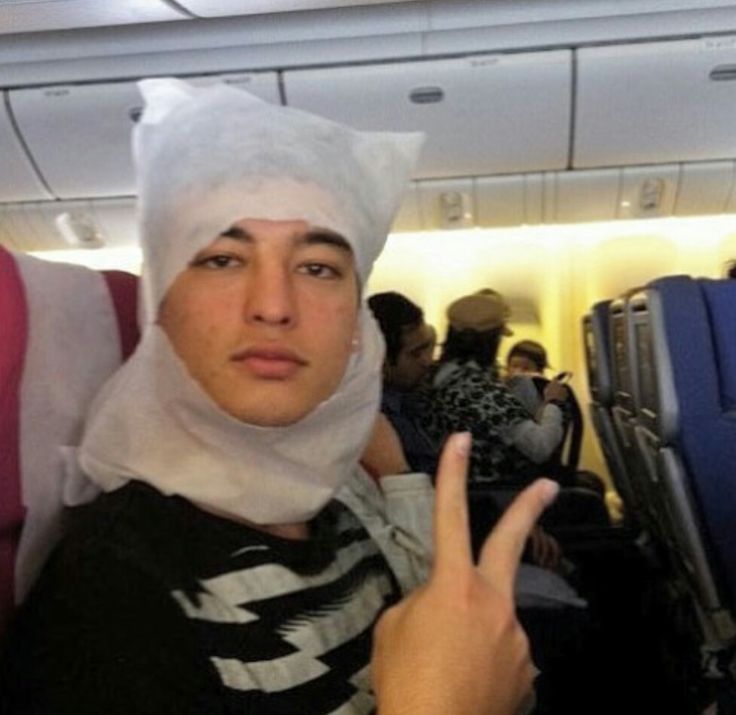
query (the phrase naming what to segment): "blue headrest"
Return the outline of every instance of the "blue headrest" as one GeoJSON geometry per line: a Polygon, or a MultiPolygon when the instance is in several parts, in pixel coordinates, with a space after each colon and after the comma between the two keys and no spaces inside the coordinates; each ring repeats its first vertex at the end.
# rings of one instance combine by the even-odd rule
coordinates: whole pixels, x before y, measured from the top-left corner
{"type": "Polygon", "coordinates": [[[719,379],[719,388],[722,410],[727,411],[736,409],[736,280],[713,280],[701,279],[699,283],[703,292],[712,328],[714,356],[719,379]]]}
{"type": "Polygon", "coordinates": [[[611,367],[609,324],[609,313],[610,299],[594,304],[591,310],[590,318],[596,350],[596,368],[597,394],[598,401],[608,407],[613,401],[613,391],[611,367]]]}
{"type": "MultiPolygon", "coordinates": [[[[717,369],[713,346],[713,336],[710,317],[700,282],[686,276],[672,276],[655,280],[647,286],[656,295],[650,295],[648,308],[653,327],[655,343],[664,339],[664,344],[655,345],[655,353],[667,352],[671,369],[672,385],[676,398],[679,423],[683,418],[704,419],[716,417],[720,412],[720,401],[717,369]]],[[[672,415],[662,414],[663,430],[662,437],[668,442],[680,428],[672,424],[672,415]]],[[[661,399],[666,400],[668,384],[662,384],[662,360],[656,360],[661,399]]]]}

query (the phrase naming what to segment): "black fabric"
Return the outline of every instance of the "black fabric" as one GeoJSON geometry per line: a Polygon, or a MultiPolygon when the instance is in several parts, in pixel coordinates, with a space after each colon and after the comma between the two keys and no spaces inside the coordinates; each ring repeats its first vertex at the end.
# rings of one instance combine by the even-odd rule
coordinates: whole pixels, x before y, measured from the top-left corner
{"type": "MultiPolygon", "coordinates": [[[[356,518],[342,505],[332,502],[310,525],[310,538],[304,542],[280,539],[200,511],[179,497],[165,497],[146,485],[133,483],[99,498],[94,504],[73,510],[70,533],[52,557],[10,631],[0,663],[0,713],[52,713],[146,715],[205,713],[329,713],[357,695],[370,702],[370,694],[359,693],[352,678],[369,663],[372,625],[385,606],[398,600],[398,588],[384,559],[356,518]],[[318,632],[322,621],[352,606],[360,615],[344,635],[318,632]],[[261,688],[247,686],[252,662],[268,661],[261,688]],[[215,662],[232,658],[233,668],[225,677],[215,662]],[[269,687],[273,673],[288,680],[284,687],[269,687]],[[294,667],[294,681],[282,658],[294,667]],[[297,630],[303,643],[289,640],[297,630]],[[316,670],[314,674],[304,672],[304,663],[316,670]],[[226,596],[240,588],[244,596],[226,596]]],[[[371,712],[372,703],[354,711],[371,712]]]]}

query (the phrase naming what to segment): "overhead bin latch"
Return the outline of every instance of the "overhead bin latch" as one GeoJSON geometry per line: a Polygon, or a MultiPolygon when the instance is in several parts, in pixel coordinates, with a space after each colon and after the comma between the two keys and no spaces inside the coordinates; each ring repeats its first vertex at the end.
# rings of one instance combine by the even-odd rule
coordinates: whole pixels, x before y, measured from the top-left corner
{"type": "Polygon", "coordinates": [[[409,98],[412,103],[419,104],[428,104],[441,102],[444,98],[444,92],[441,87],[433,86],[427,87],[420,87],[412,89],[409,94],[409,98]]]}
{"type": "Polygon", "coordinates": [[[715,67],[709,74],[709,78],[714,81],[727,81],[736,80],[736,64],[723,64],[715,67]]]}

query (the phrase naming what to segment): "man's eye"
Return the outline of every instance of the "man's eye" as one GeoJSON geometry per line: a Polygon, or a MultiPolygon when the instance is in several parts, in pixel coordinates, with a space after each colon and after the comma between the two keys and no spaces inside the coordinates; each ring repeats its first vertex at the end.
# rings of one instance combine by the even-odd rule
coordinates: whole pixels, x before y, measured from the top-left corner
{"type": "Polygon", "coordinates": [[[205,256],[194,261],[194,266],[214,269],[221,269],[233,267],[241,264],[242,260],[234,256],[222,254],[216,254],[218,255],[205,256]]]}
{"type": "Polygon", "coordinates": [[[321,263],[306,263],[299,267],[300,272],[313,277],[320,278],[336,278],[341,275],[340,271],[334,267],[321,263]]]}

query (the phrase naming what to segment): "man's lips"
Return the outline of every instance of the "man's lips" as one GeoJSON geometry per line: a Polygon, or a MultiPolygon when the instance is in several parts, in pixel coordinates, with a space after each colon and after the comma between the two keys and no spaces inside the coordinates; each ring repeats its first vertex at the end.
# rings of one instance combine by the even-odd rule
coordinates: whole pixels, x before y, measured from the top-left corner
{"type": "Polygon", "coordinates": [[[286,348],[274,347],[254,347],[236,353],[230,358],[233,362],[245,369],[255,377],[270,379],[284,379],[292,376],[309,362],[293,351],[286,348]]]}

